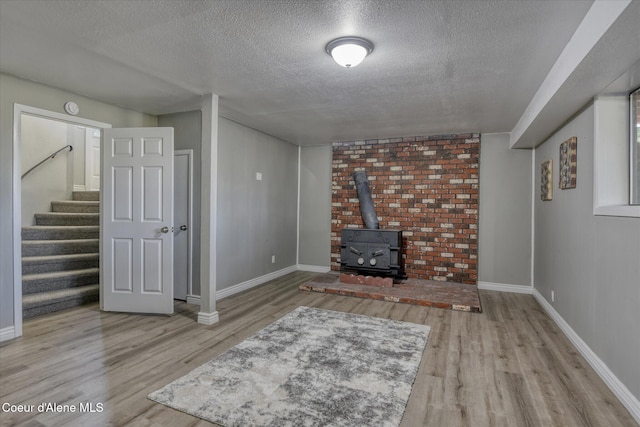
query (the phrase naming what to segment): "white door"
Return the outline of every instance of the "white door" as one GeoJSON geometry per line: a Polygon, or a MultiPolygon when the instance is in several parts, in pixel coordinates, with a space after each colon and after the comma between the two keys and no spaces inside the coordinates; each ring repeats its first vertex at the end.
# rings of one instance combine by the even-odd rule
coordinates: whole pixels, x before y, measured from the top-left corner
{"type": "Polygon", "coordinates": [[[174,155],[174,222],[175,226],[174,235],[174,299],[186,300],[191,291],[192,257],[192,183],[193,177],[192,162],[193,150],[175,150],[174,155]]]}
{"type": "Polygon", "coordinates": [[[106,311],[169,314],[173,312],[173,128],[137,128],[115,129],[105,129],[102,143],[101,240],[101,297],[101,308],[106,311]]]}
{"type": "Polygon", "coordinates": [[[101,150],[100,145],[101,133],[100,129],[86,128],[85,131],[85,191],[100,191],[100,166],[101,150]]]}

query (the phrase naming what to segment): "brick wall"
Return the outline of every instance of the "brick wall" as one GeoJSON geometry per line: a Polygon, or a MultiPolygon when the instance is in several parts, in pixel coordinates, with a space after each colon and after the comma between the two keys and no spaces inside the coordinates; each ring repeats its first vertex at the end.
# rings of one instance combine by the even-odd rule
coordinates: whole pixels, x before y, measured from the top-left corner
{"type": "Polygon", "coordinates": [[[404,234],[405,271],[410,278],[416,278],[476,284],[477,278],[477,240],[479,181],[478,176],[480,140],[479,133],[360,141],[339,142],[333,143],[331,257],[332,269],[340,270],[340,229],[349,227],[362,228],[363,224],[359,209],[357,194],[352,176],[356,170],[366,170],[376,212],[382,229],[402,229],[404,234]]]}

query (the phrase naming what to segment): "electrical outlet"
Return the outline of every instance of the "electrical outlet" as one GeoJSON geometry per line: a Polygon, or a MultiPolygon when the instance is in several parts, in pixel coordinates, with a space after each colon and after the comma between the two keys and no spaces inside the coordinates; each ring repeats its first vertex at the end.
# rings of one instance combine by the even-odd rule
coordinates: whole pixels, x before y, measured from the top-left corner
{"type": "Polygon", "coordinates": [[[276,261],[276,256],[274,255],[272,255],[272,260],[271,258],[272,263],[275,263],[276,261]]]}
{"type": "Polygon", "coordinates": [[[256,180],[258,181],[262,181],[262,173],[260,172],[256,172],[256,180]]]}
{"type": "Polygon", "coordinates": [[[555,294],[553,290],[551,292],[551,302],[555,302],[555,294]]]}

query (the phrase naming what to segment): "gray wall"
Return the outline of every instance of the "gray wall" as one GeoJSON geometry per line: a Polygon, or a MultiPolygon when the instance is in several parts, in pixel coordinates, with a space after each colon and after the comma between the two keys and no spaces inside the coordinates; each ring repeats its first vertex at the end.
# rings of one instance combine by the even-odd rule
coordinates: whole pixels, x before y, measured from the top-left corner
{"type": "Polygon", "coordinates": [[[594,109],[591,105],[535,150],[536,183],[540,182],[540,164],[549,159],[553,159],[553,200],[544,202],[535,197],[535,288],[555,309],[569,325],[636,397],[640,399],[640,370],[637,365],[640,352],[640,309],[640,218],[599,216],[593,216],[593,157],[594,109]],[[558,172],[559,144],[573,136],[577,136],[577,185],[575,189],[563,190],[558,189],[558,172]],[[551,291],[555,292],[555,302],[551,302],[551,291]]]}
{"type": "Polygon", "coordinates": [[[14,156],[13,143],[13,112],[14,102],[64,114],[63,103],[72,100],[80,106],[80,117],[108,123],[115,127],[156,126],[157,122],[155,117],[117,107],[83,97],[75,94],[6,75],[0,73],[0,329],[13,326],[13,224],[13,187],[20,188],[20,182],[14,182],[13,160],[14,156]]]}
{"type": "Polygon", "coordinates": [[[509,133],[485,134],[481,135],[479,218],[478,267],[478,281],[500,284],[531,286],[531,207],[532,199],[531,172],[532,150],[509,150],[509,133]]]}
{"type": "Polygon", "coordinates": [[[232,286],[296,264],[297,230],[297,202],[298,150],[296,146],[220,117],[219,122],[218,147],[217,251],[217,289],[221,290],[232,286]],[[262,181],[256,180],[256,172],[262,173],[262,181]],[[273,254],[277,262],[272,263],[273,254]]]}
{"type": "Polygon", "coordinates": [[[70,200],[76,185],[82,190],[85,186],[85,153],[86,127],[50,119],[23,114],[21,120],[21,173],[25,173],[49,155],[69,144],[73,147],[73,151],[62,151],[54,158],[47,161],[30,172],[28,176],[21,180],[22,188],[22,206],[21,213],[23,226],[34,225],[34,213],[49,212],[51,209],[51,201],[70,200]]]}
{"type": "Polygon", "coordinates": [[[192,291],[194,295],[200,295],[200,252],[201,218],[201,132],[202,118],[201,111],[194,111],[163,115],[158,116],[158,126],[163,127],[174,127],[174,150],[189,149],[193,149],[193,191],[192,234],[193,238],[192,245],[192,291]]]}
{"type": "MultiPolygon", "coordinates": [[[[31,172],[21,181],[22,187],[22,206],[21,213],[23,226],[34,225],[34,213],[47,212],[51,211],[51,200],[70,200],[73,187],[73,181],[75,153],[65,150],[31,172]]],[[[68,144],[68,137],[69,129],[74,128],[66,123],[27,115],[23,115],[21,119],[21,173],[22,175],[49,155],[68,144]]]]}
{"type": "MultiPolygon", "coordinates": [[[[481,135],[480,174],[479,243],[478,253],[479,281],[502,284],[531,286],[531,172],[532,150],[510,150],[508,133],[481,135]]],[[[332,156],[331,146],[301,147],[300,194],[300,219],[299,264],[330,267],[331,162],[332,156]]]]}
{"type": "Polygon", "coordinates": [[[332,147],[330,146],[301,147],[300,158],[300,192],[299,247],[298,264],[323,267],[330,268],[331,238],[331,217],[332,147]]]}

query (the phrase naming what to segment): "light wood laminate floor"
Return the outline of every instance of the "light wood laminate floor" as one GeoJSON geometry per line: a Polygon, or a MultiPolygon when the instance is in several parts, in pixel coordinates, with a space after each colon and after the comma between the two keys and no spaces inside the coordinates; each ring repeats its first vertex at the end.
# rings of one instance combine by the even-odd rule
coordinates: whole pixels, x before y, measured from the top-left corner
{"type": "Polygon", "coordinates": [[[634,420],[531,296],[480,291],[483,313],[473,313],[298,291],[297,286],[313,278],[314,273],[296,272],[245,292],[219,301],[220,323],[210,326],[196,324],[198,306],[176,302],[176,314],[171,317],[100,312],[96,304],[25,321],[23,337],[0,345],[0,403],[31,405],[54,402],[60,405],[103,404],[102,413],[0,413],[0,425],[50,426],[209,426],[213,424],[147,400],[146,395],[183,375],[233,346],[298,306],[303,305],[430,325],[431,333],[403,420],[402,426],[563,426],[637,426],[634,420]]]}

